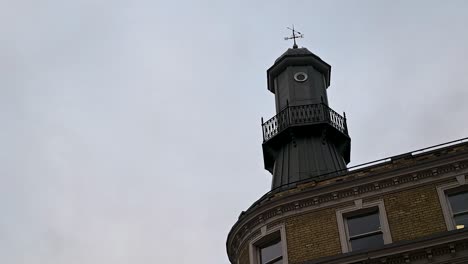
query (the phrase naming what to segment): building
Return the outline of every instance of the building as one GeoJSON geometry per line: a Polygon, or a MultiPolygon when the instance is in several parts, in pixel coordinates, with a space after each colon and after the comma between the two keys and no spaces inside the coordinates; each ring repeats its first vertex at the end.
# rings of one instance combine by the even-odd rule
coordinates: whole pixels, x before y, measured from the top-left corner
{"type": "Polygon", "coordinates": [[[241,214],[229,233],[226,244],[229,261],[234,264],[260,264],[337,263],[468,263],[468,143],[465,139],[440,145],[353,167],[347,168],[350,158],[350,139],[347,128],[346,117],[335,112],[328,106],[327,91],[330,81],[330,65],[305,48],[299,48],[295,45],[278,58],[267,72],[269,90],[275,95],[276,115],[263,123],[263,151],[265,168],[272,173],[272,189],[241,214]]]}

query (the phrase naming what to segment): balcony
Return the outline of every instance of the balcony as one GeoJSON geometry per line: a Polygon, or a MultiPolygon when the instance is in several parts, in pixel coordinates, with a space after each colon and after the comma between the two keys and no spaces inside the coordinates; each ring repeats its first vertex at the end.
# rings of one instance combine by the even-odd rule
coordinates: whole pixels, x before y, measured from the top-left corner
{"type": "Polygon", "coordinates": [[[329,124],[347,137],[349,137],[346,121],[346,118],[341,116],[326,105],[322,103],[323,104],[314,104],[294,106],[289,106],[284,109],[275,116],[263,123],[262,120],[263,140],[266,142],[284,130],[290,127],[306,125],[325,124],[329,124]]]}

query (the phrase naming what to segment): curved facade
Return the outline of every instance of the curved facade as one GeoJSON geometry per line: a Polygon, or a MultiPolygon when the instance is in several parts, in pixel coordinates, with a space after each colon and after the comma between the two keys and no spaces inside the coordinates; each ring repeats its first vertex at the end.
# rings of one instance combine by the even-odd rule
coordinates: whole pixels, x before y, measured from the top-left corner
{"type": "Polygon", "coordinates": [[[283,247],[283,263],[363,263],[370,260],[376,263],[468,263],[468,231],[454,221],[454,216],[448,196],[450,192],[459,193],[468,193],[468,143],[462,143],[457,145],[444,147],[423,154],[413,155],[403,159],[395,158],[380,164],[366,167],[350,172],[342,176],[322,181],[311,181],[283,191],[268,193],[241,215],[229,234],[227,242],[227,251],[231,263],[248,264],[259,263],[258,256],[262,244],[255,244],[264,237],[281,240],[283,247]],[[369,214],[377,211],[380,228],[376,231],[382,233],[382,243],[354,250],[346,221],[353,217],[369,214]],[[394,262],[384,262],[390,259],[394,262]],[[455,262],[458,258],[462,262],[455,262]]]}

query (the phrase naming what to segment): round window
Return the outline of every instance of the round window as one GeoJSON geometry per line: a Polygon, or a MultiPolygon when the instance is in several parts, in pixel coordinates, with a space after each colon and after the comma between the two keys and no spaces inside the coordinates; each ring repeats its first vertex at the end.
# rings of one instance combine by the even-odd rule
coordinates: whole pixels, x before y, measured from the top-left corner
{"type": "Polygon", "coordinates": [[[306,81],[308,77],[306,73],[302,72],[297,72],[299,73],[295,73],[294,78],[297,82],[302,82],[306,81]]]}

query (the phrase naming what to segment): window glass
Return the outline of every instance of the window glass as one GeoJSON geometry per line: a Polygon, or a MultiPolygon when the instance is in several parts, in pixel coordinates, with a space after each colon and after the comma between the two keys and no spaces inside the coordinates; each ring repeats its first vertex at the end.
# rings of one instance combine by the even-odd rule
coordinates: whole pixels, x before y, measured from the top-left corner
{"type": "Polygon", "coordinates": [[[383,234],[381,233],[377,233],[377,234],[365,237],[362,237],[357,239],[353,239],[350,241],[352,250],[355,251],[363,249],[368,249],[376,247],[383,246],[384,244],[383,238],[383,234]]]}
{"type": "Polygon", "coordinates": [[[452,211],[455,214],[462,212],[467,212],[468,210],[468,192],[459,192],[461,193],[457,193],[449,195],[448,197],[451,205],[452,211]]]}
{"type": "Polygon", "coordinates": [[[351,237],[358,235],[367,233],[380,230],[380,223],[378,211],[373,212],[361,215],[351,217],[347,218],[347,220],[349,235],[351,237]]]}
{"type": "Polygon", "coordinates": [[[260,250],[261,264],[281,264],[282,262],[282,258],[281,260],[282,255],[282,251],[281,240],[277,240],[272,244],[267,245],[269,246],[261,247],[260,250]]]}
{"type": "Polygon", "coordinates": [[[375,209],[371,211],[363,212],[362,214],[350,216],[346,218],[346,222],[348,230],[348,238],[350,247],[353,251],[372,248],[377,247],[384,245],[383,233],[382,233],[378,209],[375,209]]]}
{"type": "Polygon", "coordinates": [[[468,228],[468,191],[463,191],[465,192],[460,192],[448,195],[448,199],[450,203],[450,206],[452,210],[453,218],[455,222],[455,228],[458,229],[468,228]]]}
{"type": "Polygon", "coordinates": [[[468,228],[468,213],[461,215],[459,215],[454,217],[456,225],[456,229],[459,229],[468,228]]]}

